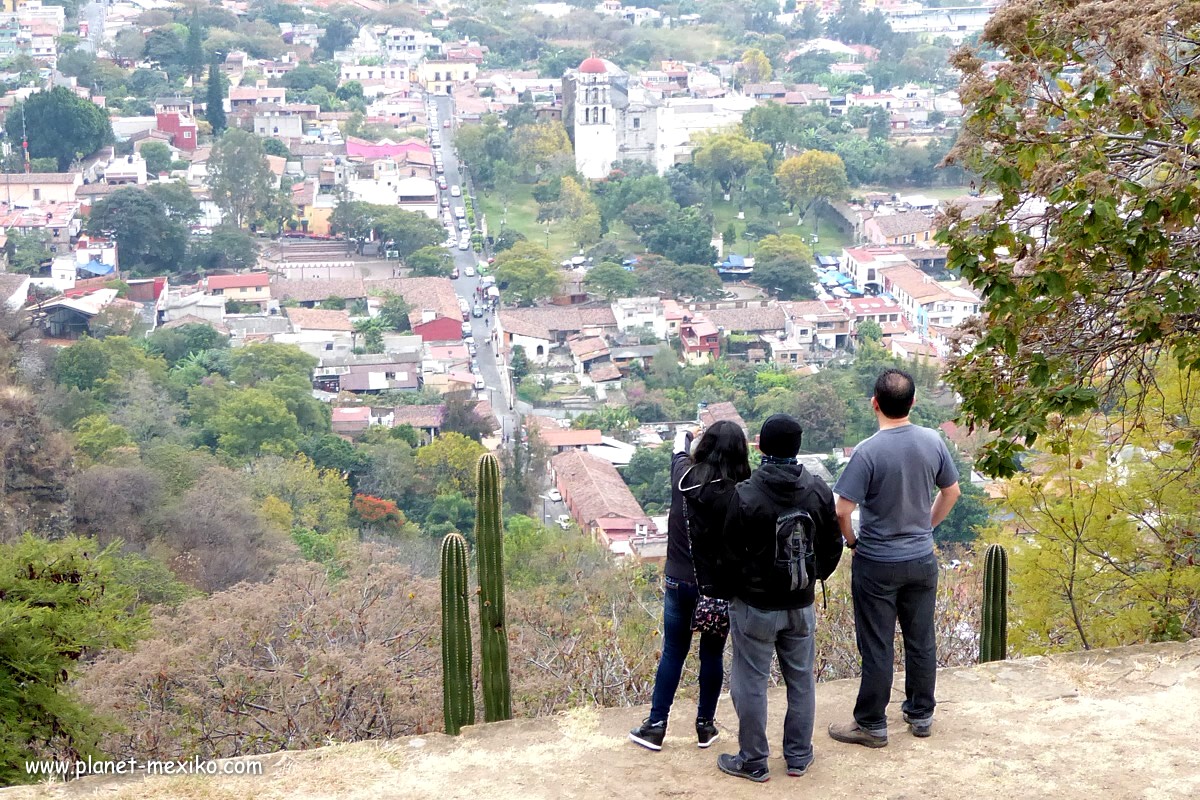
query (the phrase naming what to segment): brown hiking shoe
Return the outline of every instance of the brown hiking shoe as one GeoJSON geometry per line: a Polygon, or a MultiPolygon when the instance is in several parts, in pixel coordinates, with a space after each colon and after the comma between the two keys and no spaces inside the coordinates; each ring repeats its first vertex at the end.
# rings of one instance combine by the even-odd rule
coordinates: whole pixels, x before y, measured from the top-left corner
{"type": "Polygon", "coordinates": [[[872,748],[881,748],[887,746],[888,740],[886,735],[878,736],[860,728],[856,722],[851,721],[847,723],[831,723],[828,729],[829,736],[837,741],[850,744],[857,744],[872,748]]]}

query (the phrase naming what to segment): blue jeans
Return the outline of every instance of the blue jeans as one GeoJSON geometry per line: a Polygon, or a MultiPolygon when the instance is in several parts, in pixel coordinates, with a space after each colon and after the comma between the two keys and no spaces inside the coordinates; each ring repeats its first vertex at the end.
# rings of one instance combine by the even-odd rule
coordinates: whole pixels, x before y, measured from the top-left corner
{"type": "Polygon", "coordinates": [[[901,562],[882,562],[855,555],[852,567],[852,588],[857,642],[862,662],[862,677],[853,716],[861,729],[880,735],[887,735],[886,708],[890,699],[893,676],[895,627],[899,621],[905,651],[905,698],[901,710],[919,727],[931,724],[935,706],[936,660],[935,611],[938,570],[936,554],[901,562]]]}
{"type": "Polygon", "coordinates": [[[731,604],[730,617],[733,651],[730,691],[739,722],[739,754],[749,769],[766,768],[769,749],[767,734],[767,691],[773,654],[777,656],[786,686],[787,706],[783,729],[783,754],[788,767],[804,768],[813,761],[812,737],[815,713],[815,681],[813,669],[815,653],[815,610],[813,605],[791,610],[760,610],[736,598],[731,604]]]}
{"type": "MultiPolygon", "coordinates": [[[[650,716],[651,722],[667,721],[681,677],[685,659],[691,648],[693,633],[691,623],[698,597],[698,588],[693,584],[680,582],[668,577],[665,581],[663,632],[663,647],[655,678],[650,716]]],[[[699,649],[699,693],[697,719],[710,720],[714,718],[723,679],[723,654],[726,637],[711,633],[701,633],[699,649]]]]}

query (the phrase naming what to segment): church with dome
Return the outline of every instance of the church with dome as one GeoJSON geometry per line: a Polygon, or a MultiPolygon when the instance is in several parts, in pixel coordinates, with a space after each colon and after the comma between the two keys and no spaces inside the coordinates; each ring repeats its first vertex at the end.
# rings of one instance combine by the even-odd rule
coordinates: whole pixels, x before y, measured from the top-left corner
{"type": "Polygon", "coordinates": [[[589,180],[606,178],[615,162],[626,160],[637,160],[653,165],[660,175],[674,165],[690,161],[692,148],[690,143],[693,133],[737,125],[746,111],[755,105],[755,100],[738,95],[715,98],[665,97],[660,87],[652,88],[609,61],[594,56],[586,59],[575,69],[568,71],[563,80],[563,120],[574,141],[576,169],[589,180]]]}

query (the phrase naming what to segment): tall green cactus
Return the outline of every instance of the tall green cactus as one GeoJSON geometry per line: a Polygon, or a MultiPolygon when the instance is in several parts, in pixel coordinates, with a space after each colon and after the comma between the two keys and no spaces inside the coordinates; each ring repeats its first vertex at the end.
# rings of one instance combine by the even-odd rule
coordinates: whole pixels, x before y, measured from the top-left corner
{"type": "Polygon", "coordinates": [[[442,635],[443,682],[443,705],[445,729],[448,734],[457,735],[463,726],[475,724],[474,690],[472,676],[472,649],[469,610],[469,595],[466,541],[459,533],[451,533],[444,537],[441,547],[442,635]]]}
{"type": "Polygon", "coordinates": [[[1006,659],[1006,643],[1007,635],[1007,579],[1008,563],[1007,554],[1002,546],[994,544],[987,548],[985,558],[982,623],[981,627],[979,663],[1006,659]]]}
{"type": "Polygon", "coordinates": [[[503,565],[503,529],[501,517],[501,493],[499,463],[494,455],[486,454],[480,457],[477,468],[477,511],[475,533],[477,550],[479,589],[479,617],[481,641],[481,667],[485,720],[489,722],[511,719],[511,693],[508,656],[503,565]]]}

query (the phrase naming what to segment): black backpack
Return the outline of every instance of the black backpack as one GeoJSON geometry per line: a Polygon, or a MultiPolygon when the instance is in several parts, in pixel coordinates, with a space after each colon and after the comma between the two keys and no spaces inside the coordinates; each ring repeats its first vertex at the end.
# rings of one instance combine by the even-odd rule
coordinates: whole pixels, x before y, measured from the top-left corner
{"type": "Polygon", "coordinates": [[[800,509],[790,509],[776,517],[776,531],[773,584],[790,592],[796,592],[807,588],[813,579],[808,570],[808,560],[814,557],[814,541],[816,525],[812,517],[807,511],[800,509]]]}

